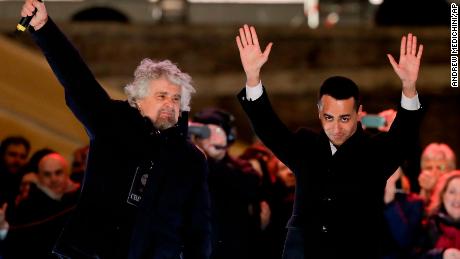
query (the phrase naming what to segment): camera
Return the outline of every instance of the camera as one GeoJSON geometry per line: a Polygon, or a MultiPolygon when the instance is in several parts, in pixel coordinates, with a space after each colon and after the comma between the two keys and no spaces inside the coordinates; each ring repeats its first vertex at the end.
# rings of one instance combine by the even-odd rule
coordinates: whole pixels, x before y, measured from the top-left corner
{"type": "Polygon", "coordinates": [[[189,137],[194,136],[198,138],[205,139],[210,137],[211,133],[211,132],[208,126],[204,125],[199,125],[192,123],[190,123],[188,129],[188,135],[189,137]]]}

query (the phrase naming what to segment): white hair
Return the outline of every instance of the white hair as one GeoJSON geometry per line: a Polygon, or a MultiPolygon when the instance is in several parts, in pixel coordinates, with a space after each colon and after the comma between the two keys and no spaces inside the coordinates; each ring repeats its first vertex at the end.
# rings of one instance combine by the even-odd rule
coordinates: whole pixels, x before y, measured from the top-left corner
{"type": "Polygon", "coordinates": [[[190,111],[191,94],[197,92],[191,84],[191,78],[188,74],[184,73],[174,64],[170,60],[154,61],[148,58],[142,60],[140,64],[136,69],[134,73],[134,81],[125,86],[124,90],[128,98],[129,104],[134,107],[137,107],[136,102],[144,98],[149,95],[150,85],[150,81],[164,77],[172,83],[181,87],[181,103],[180,107],[181,111],[190,111]]]}
{"type": "Polygon", "coordinates": [[[447,162],[447,171],[450,171],[456,169],[456,157],[454,152],[453,151],[447,144],[443,143],[439,143],[433,142],[428,145],[424,150],[421,157],[421,167],[423,168],[425,163],[429,160],[446,160],[447,162]]]}

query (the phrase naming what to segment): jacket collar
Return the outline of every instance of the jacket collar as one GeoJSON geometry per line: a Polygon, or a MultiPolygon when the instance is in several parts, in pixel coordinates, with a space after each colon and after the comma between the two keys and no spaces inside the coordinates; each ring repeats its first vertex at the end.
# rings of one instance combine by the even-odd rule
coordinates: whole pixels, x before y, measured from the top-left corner
{"type": "Polygon", "coordinates": [[[443,212],[440,212],[436,214],[435,217],[438,218],[441,223],[451,226],[456,226],[454,227],[460,228],[460,222],[458,221],[453,220],[448,214],[443,212]]]}
{"type": "Polygon", "coordinates": [[[150,119],[150,118],[144,116],[143,119],[147,129],[148,129],[150,135],[153,136],[165,138],[169,139],[170,138],[177,138],[184,139],[184,141],[187,137],[188,127],[188,112],[181,112],[181,116],[179,116],[179,118],[178,123],[177,123],[173,126],[169,128],[164,130],[160,130],[155,127],[150,119]]]}
{"type": "MultiPolygon", "coordinates": [[[[339,150],[346,148],[350,146],[355,146],[356,143],[360,142],[365,135],[366,134],[364,131],[360,122],[357,123],[357,128],[354,134],[341,145],[342,146],[337,147],[337,152],[339,152],[339,150]]],[[[322,141],[327,142],[327,146],[330,150],[330,141],[324,130],[322,129],[320,133],[322,141]]]]}

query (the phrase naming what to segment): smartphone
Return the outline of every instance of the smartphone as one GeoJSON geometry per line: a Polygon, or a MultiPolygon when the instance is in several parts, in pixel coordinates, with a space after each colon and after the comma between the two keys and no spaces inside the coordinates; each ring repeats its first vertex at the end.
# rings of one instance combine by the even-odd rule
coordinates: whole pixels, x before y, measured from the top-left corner
{"type": "Polygon", "coordinates": [[[386,125],[386,121],[384,117],[378,116],[380,115],[368,114],[370,115],[366,115],[361,118],[361,123],[367,128],[377,128],[382,127],[386,125]]]}

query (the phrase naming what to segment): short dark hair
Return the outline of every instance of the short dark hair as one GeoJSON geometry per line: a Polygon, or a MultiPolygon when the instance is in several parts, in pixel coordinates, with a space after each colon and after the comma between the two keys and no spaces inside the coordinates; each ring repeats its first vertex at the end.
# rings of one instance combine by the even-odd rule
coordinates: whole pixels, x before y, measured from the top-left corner
{"type": "Polygon", "coordinates": [[[321,99],[323,95],[328,95],[338,100],[344,100],[353,97],[355,101],[354,107],[357,111],[360,104],[360,96],[358,87],[355,82],[348,78],[341,76],[332,76],[325,80],[321,86],[318,98],[318,104],[320,104],[321,99]]]}
{"type": "Polygon", "coordinates": [[[21,136],[11,136],[2,140],[0,144],[0,157],[2,160],[4,155],[5,155],[7,148],[11,145],[22,145],[25,147],[27,155],[29,153],[30,149],[30,142],[25,138],[21,136]]]}

